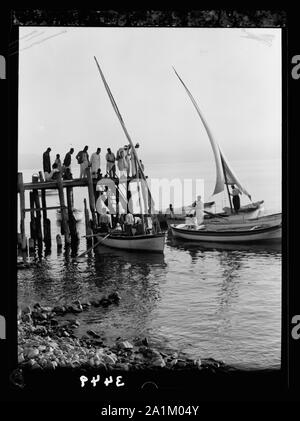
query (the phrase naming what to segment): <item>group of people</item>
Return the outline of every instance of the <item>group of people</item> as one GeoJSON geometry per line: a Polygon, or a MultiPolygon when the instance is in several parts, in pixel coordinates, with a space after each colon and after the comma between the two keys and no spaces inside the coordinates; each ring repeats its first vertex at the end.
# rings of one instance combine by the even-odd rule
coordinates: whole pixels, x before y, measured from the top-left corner
{"type": "MultiPolygon", "coordinates": [[[[196,200],[191,207],[195,207],[195,211],[190,213],[191,214],[186,215],[186,224],[189,225],[199,226],[203,224],[205,211],[204,210],[204,203],[203,203],[200,195],[198,195],[196,200]]],[[[232,196],[232,201],[235,213],[238,214],[240,207],[240,195],[242,193],[239,188],[234,185],[231,185],[232,191],[233,192],[229,194],[232,196]]],[[[168,209],[167,209],[165,214],[168,215],[171,219],[175,219],[174,209],[172,204],[170,204],[168,209]]]]}
{"type": "Polygon", "coordinates": [[[108,212],[104,206],[101,211],[97,210],[98,218],[98,223],[99,231],[104,233],[109,232],[113,229],[115,233],[119,232],[129,236],[138,235],[143,235],[150,231],[151,227],[150,226],[149,221],[145,221],[145,225],[143,223],[139,216],[135,216],[130,213],[121,213],[119,216],[115,215],[111,215],[109,211],[108,212]],[[145,228],[146,224],[146,230],[145,228]]]}
{"type": "MultiPolygon", "coordinates": [[[[117,176],[116,171],[117,167],[119,171],[119,176],[132,177],[141,176],[144,171],[144,166],[141,160],[137,163],[136,155],[132,150],[131,145],[126,145],[118,149],[116,156],[109,147],[105,156],[106,162],[105,177],[116,178],[117,176]]],[[[63,179],[72,179],[73,177],[71,168],[72,156],[74,152],[74,148],[71,148],[65,155],[63,162],[61,162],[60,156],[58,153],[52,166],[50,155],[51,149],[49,146],[43,154],[43,168],[45,180],[49,181],[57,179],[59,173],[61,173],[63,179]]],[[[103,176],[101,170],[101,148],[99,147],[89,157],[87,144],[82,150],[78,152],[75,158],[80,166],[80,174],[79,178],[84,178],[87,176],[86,171],[87,167],[91,167],[92,178],[101,179],[103,176]]],[[[139,148],[139,144],[137,143],[134,148],[139,148]]]]}

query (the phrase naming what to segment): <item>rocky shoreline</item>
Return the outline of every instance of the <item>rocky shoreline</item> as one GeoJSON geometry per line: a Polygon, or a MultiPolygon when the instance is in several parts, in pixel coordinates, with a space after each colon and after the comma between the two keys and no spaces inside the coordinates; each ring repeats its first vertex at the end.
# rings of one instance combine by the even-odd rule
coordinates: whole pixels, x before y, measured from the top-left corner
{"type": "Polygon", "coordinates": [[[80,321],[75,319],[67,320],[65,316],[69,314],[75,315],[84,311],[88,311],[91,306],[101,306],[118,305],[120,298],[118,293],[113,293],[108,296],[88,302],[82,302],[78,301],[66,306],[44,307],[37,303],[32,308],[28,306],[18,310],[18,364],[20,368],[44,369],[69,368],[95,368],[108,371],[113,370],[127,371],[132,370],[154,369],[167,370],[201,370],[215,372],[232,370],[233,368],[211,358],[191,359],[176,351],[165,353],[154,348],[149,345],[147,338],[136,338],[132,343],[125,339],[119,338],[113,346],[107,346],[104,339],[94,331],[88,330],[84,336],[80,338],[76,337],[74,330],[80,325],[80,321]]]}

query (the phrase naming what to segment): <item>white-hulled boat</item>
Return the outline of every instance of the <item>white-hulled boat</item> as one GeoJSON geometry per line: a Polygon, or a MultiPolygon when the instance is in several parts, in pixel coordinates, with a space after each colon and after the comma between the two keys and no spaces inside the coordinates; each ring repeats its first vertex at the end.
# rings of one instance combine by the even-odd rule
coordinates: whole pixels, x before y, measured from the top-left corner
{"type": "MultiPolygon", "coordinates": [[[[260,224],[266,224],[270,226],[280,225],[282,221],[282,214],[280,213],[258,216],[248,213],[250,214],[227,215],[221,214],[213,216],[214,215],[205,215],[204,224],[208,227],[212,227],[215,229],[219,227],[221,228],[229,226],[236,228],[246,226],[252,226],[260,224]]],[[[186,217],[183,215],[175,215],[174,219],[167,215],[166,222],[167,220],[168,225],[173,224],[184,224],[186,221],[186,217]]]]}
{"type": "Polygon", "coordinates": [[[246,215],[259,210],[263,208],[264,201],[262,200],[256,202],[252,202],[251,196],[246,189],[241,183],[234,172],[220,147],[213,137],[212,133],[195,100],[191,93],[174,68],[174,70],[176,75],[185,89],[203,124],[209,139],[213,151],[216,167],[216,182],[213,194],[214,195],[224,191],[224,187],[226,186],[229,200],[230,206],[223,209],[228,216],[228,219],[237,216],[232,206],[231,195],[229,191],[229,185],[233,185],[237,186],[241,193],[246,195],[249,199],[250,203],[240,207],[239,212],[246,215]]]}
{"type": "Polygon", "coordinates": [[[101,241],[101,245],[117,249],[131,251],[152,252],[163,253],[164,249],[165,241],[165,233],[156,234],[138,235],[129,236],[117,234],[112,234],[106,238],[107,233],[99,233],[96,237],[97,241],[101,241]]]}
{"type": "MultiPolygon", "coordinates": [[[[78,222],[82,220],[84,215],[82,210],[76,209],[74,207],[73,212],[73,214],[76,222],[78,222]]],[[[60,222],[62,220],[61,211],[58,209],[56,212],[56,220],[60,222]]]]}
{"type": "Polygon", "coordinates": [[[226,229],[219,228],[214,230],[208,228],[203,225],[194,227],[189,225],[183,224],[175,225],[171,224],[171,232],[175,238],[200,242],[211,242],[234,243],[244,243],[272,241],[281,240],[281,224],[275,226],[261,225],[257,225],[250,227],[245,227],[235,228],[229,227],[226,229]]]}
{"type": "MultiPolygon", "coordinates": [[[[146,233],[142,235],[127,235],[122,232],[117,232],[114,230],[108,233],[95,233],[99,247],[103,246],[130,251],[152,252],[163,253],[165,242],[165,233],[161,232],[158,219],[156,214],[150,215],[147,224],[146,223],[144,215],[150,213],[145,198],[150,199],[150,210],[154,208],[154,204],[146,178],[135,148],[116,103],[102,71],[96,57],[94,57],[97,66],[105,88],[114,110],[118,118],[125,135],[129,142],[136,168],[136,179],[140,212],[141,216],[141,223],[143,228],[142,232],[146,233]]],[[[125,200],[126,200],[118,185],[119,196],[125,200]]],[[[126,202],[125,208],[127,208],[127,204],[126,202]]]]}

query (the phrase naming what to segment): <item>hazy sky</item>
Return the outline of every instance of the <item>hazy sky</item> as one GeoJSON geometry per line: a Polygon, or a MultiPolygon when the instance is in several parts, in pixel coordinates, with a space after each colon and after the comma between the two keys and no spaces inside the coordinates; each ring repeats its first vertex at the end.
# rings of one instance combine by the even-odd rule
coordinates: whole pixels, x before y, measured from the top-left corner
{"type": "Polygon", "coordinates": [[[20,27],[19,92],[19,153],[24,154],[41,154],[50,145],[52,149],[52,157],[57,152],[63,156],[72,145],[77,151],[87,144],[91,153],[99,146],[104,152],[108,146],[114,151],[127,142],[107,96],[93,57],[97,57],[133,140],[140,143],[140,157],[146,162],[173,160],[184,161],[213,160],[213,155],[205,130],[188,97],[173,71],[174,66],[194,96],[215,138],[222,148],[228,160],[281,158],[281,31],[277,29],[246,29],[166,28],[66,28],[20,27]]]}

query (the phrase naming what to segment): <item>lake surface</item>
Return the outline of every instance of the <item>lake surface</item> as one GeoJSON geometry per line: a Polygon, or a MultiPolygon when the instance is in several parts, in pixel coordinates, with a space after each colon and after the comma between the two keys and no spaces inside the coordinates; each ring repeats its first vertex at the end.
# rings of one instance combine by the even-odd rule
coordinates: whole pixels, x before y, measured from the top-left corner
{"type": "MultiPolygon", "coordinates": [[[[52,253],[42,257],[39,267],[18,271],[18,298],[20,304],[32,304],[36,302],[49,305],[69,303],[76,299],[85,300],[94,298],[117,290],[121,297],[120,305],[106,308],[94,308],[75,317],[81,321],[77,334],[85,334],[87,329],[92,329],[105,336],[109,343],[119,337],[130,340],[136,337],[146,337],[156,348],[180,350],[193,357],[212,357],[243,368],[279,368],[281,347],[281,246],[245,246],[199,245],[177,241],[167,235],[164,255],[123,252],[101,247],[84,258],[76,259],[70,251],[57,252],[55,238],[61,227],[56,221],[55,211],[48,211],[52,226],[52,253]]],[[[277,161],[246,161],[231,163],[254,200],[265,199],[265,213],[281,212],[281,163],[277,161]]],[[[214,167],[209,163],[177,163],[166,166],[151,164],[146,172],[150,178],[183,178],[204,178],[205,193],[212,192],[214,185],[214,167]]],[[[82,209],[84,196],[88,199],[87,188],[76,188],[74,192],[75,206],[82,209]]],[[[49,206],[58,205],[58,196],[49,194],[46,201],[49,206]]],[[[35,170],[23,170],[24,181],[30,181],[35,170]]],[[[220,194],[216,201],[217,210],[224,205],[225,195],[220,194]]],[[[86,240],[81,238],[78,254],[86,249],[86,240]]],[[[78,227],[81,236],[85,235],[84,222],[79,222],[78,227]]],[[[26,214],[26,230],[29,235],[30,217],[26,214]]],[[[211,197],[205,194],[205,201],[211,197]]],[[[161,202],[162,209],[167,203],[161,202]]]]}

